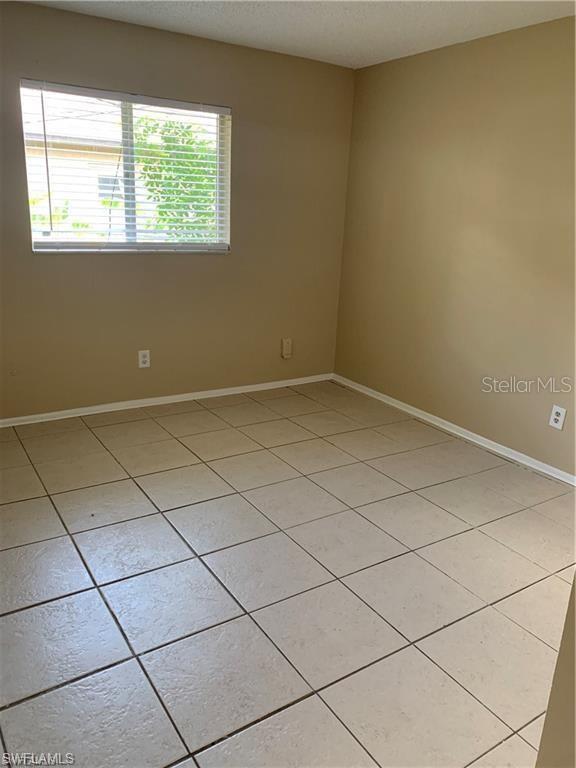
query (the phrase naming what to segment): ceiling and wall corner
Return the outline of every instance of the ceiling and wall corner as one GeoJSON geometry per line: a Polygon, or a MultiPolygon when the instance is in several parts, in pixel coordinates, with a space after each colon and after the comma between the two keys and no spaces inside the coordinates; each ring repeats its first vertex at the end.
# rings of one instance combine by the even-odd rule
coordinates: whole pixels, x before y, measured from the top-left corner
{"type": "Polygon", "coordinates": [[[315,60],[356,69],[482,37],[555,19],[574,13],[574,3],[560,0],[388,0],[383,1],[345,0],[209,0],[173,1],[153,0],[128,2],[89,0],[56,1],[41,4],[82,13],[315,60]]]}

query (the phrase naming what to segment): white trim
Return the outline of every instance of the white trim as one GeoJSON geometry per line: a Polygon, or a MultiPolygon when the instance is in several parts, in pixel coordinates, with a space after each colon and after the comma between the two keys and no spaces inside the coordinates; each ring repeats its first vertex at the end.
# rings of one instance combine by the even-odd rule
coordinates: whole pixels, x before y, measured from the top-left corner
{"type": "Polygon", "coordinates": [[[333,377],[333,373],[327,373],[285,380],[278,380],[264,383],[223,388],[172,395],[109,403],[24,416],[0,419],[0,427],[6,427],[81,416],[126,409],[173,403],[194,399],[204,399],[212,397],[251,392],[329,380],[333,377]]]}
{"type": "Polygon", "coordinates": [[[244,393],[329,380],[334,381],[404,411],[421,420],[478,445],[496,454],[566,483],[576,486],[576,476],[468,430],[434,415],[337,374],[327,373],[304,377],[231,387],[111,403],[17,417],[0,419],[0,427],[6,427],[127,409],[180,402],[191,399],[204,399],[212,397],[244,393]]]}
{"type": "Polygon", "coordinates": [[[576,476],[560,469],[517,451],[427,412],[344,377],[335,373],[332,378],[336,382],[363,393],[410,414],[419,419],[478,445],[500,456],[528,467],[543,474],[572,485],[576,485],[576,476]]]}
{"type": "Polygon", "coordinates": [[[38,253],[63,252],[71,253],[94,252],[107,252],[116,253],[133,252],[170,253],[175,252],[228,254],[231,249],[228,243],[186,241],[181,243],[165,241],[154,242],[150,241],[121,242],[99,241],[91,242],[78,240],[78,241],[71,240],[61,241],[47,239],[45,240],[33,240],[33,252],[38,253]]]}

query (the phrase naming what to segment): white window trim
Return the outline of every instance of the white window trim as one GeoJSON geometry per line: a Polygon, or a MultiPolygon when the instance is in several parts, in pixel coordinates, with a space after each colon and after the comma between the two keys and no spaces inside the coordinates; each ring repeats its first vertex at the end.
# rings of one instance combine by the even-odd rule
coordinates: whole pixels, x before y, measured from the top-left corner
{"type": "MultiPolygon", "coordinates": [[[[231,246],[229,242],[198,243],[188,242],[180,243],[144,241],[138,242],[113,243],[82,241],[39,241],[32,239],[32,248],[34,252],[67,252],[71,253],[90,252],[106,252],[110,253],[141,252],[149,253],[158,252],[203,253],[226,254],[230,252],[231,246]]],[[[224,116],[231,116],[232,112],[231,108],[225,106],[169,99],[125,92],[49,82],[23,78],[20,82],[20,88],[40,89],[46,91],[66,93],[152,106],[207,112],[224,116]]],[[[227,207],[226,214],[230,222],[230,194],[231,172],[230,165],[224,179],[225,183],[227,207]]]]}

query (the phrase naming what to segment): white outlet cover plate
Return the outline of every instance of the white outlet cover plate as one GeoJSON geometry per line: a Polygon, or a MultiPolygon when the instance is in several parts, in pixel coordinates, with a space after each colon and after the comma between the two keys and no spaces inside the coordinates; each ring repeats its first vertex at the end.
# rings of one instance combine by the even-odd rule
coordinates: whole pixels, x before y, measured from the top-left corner
{"type": "Polygon", "coordinates": [[[557,405],[553,405],[549,421],[549,426],[562,431],[564,425],[566,414],[566,409],[557,405]]]}

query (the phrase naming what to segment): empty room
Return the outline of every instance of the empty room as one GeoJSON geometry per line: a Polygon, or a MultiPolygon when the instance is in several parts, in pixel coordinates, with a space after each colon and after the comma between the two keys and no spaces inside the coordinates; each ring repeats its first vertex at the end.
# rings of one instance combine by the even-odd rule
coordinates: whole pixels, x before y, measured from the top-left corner
{"type": "Polygon", "coordinates": [[[574,3],[554,0],[231,0],[80,2],[0,2],[0,349],[0,765],[96,768],[574,768],[575,406],[575,74],[574,3]]]}

